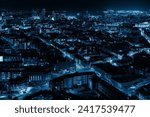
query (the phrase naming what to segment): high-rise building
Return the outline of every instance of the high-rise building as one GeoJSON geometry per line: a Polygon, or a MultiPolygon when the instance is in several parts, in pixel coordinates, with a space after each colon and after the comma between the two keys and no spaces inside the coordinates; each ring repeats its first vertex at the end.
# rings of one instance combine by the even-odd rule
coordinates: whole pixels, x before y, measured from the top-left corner
{"type": "Polygon", "coordinates": [[[41,18],[39,17],[37,11],[33,10],[32,13],[32,18],[35,20],[39,19],[38,20],[41,18]]]}
{"type": "Polygon", "coordinates": [[[47,9],[43,8],[40,14],[40,17],[42,20],[45,19],[46,15],[46,10],[47,9]]]}

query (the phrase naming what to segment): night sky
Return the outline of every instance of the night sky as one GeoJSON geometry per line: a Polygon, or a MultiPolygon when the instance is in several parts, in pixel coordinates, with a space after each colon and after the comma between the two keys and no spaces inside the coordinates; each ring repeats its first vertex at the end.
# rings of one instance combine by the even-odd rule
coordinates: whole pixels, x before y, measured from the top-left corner
{"type": "Polygon", "coordinates": [[[145,10],[150,9],[150,1],[146,0],[0,0],[0,7],[3,8],[21,9],[44,8],[56,10],[58,9],[59,10],[97,10],[114,9],[147,9],[145,10]]]}

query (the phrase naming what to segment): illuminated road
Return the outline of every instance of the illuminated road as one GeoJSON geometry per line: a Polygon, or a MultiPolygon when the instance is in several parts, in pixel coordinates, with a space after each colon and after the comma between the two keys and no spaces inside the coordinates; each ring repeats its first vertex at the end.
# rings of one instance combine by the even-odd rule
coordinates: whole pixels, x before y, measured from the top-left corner
{"type": "Polygon", "coordinates": [[[141,32],[141,36],[143,36],[148,42],[149,44],[150,42],[150,37],[145,34],[144,30],[141,29],[143,28],[139,28],[140,32],[141,32]]]}

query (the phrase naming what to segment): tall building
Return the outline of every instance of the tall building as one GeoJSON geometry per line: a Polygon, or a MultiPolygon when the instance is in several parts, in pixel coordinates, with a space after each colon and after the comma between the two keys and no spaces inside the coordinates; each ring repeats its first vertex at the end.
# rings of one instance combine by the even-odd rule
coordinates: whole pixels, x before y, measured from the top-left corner
{"type": "Polygon", "coordinates": [[[37,11],[33,10],[31,15],[33,15],[31,17],[35,20],[40,19],[40,17],[38,15],[37,11]]]}
{"type": "Polygon", "coordinates": [[[46,10],[47,9],[43,8],[40,14],[40,17],[42,20],[45,19],[46,15],[46,10]]]}

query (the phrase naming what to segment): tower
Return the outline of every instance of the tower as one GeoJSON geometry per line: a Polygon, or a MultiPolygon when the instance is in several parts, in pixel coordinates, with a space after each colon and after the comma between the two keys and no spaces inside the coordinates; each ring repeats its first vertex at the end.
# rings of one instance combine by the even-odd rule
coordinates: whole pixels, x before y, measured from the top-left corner
{"type": "Polygon", "coordinates": [[[47,9],[43,8],[40,14],[40,17],[42,20],[45,19],[46,15],[46,10],[47,9]]]}

